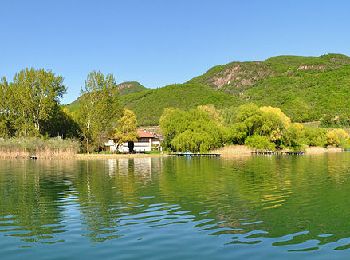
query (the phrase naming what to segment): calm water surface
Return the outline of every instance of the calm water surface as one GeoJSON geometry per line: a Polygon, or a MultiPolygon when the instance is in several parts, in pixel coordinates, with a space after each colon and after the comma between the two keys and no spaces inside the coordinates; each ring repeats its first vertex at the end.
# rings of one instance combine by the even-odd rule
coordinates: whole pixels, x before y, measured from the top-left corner
{"type": "Polygon", "coordinates": [[[311,259],[339,259],[350,258],[350,153],[295,157],[254,157],[228,160],[213,158],[143,158],[96,161],[22,161],[18,160],[0,161],[0,259],[200,259],[311,259]]]}

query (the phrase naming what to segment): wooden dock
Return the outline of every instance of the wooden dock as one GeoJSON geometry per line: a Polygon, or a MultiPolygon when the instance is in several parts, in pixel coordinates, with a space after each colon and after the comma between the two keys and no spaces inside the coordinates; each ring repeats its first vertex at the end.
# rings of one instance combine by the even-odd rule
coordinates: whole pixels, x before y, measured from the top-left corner
{"type": "Polygon", "coordinates": [[[252,154],[257,155],[303,155],[306,153],[302,151],[300,151],[293,152],[287,151],[283,152],[281,151],[253,151],[252,154]]]}

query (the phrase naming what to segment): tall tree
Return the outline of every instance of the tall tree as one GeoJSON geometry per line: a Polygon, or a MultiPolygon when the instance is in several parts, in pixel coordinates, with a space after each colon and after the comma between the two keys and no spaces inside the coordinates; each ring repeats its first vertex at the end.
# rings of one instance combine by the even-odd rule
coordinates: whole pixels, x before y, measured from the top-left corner
{"type": "Polygon", "coordinates": [[[14,113],[16,117],[16,126],[18,130],[18,135],[35,135],[44,134],[42,130],[45,124],[52,119],[60,99],[66,91],[66,88],[63,84],[63,77],[55,75],[53,72],[42,69],[37,70],[32,68],[28,69],[28,68],[21,71],[15,75],[13,83],[11,85],[13,93],[12,108],[12,113],[14,113]]]}
{"type": "Polygon", "coordinates": [[[11,97],[10,88],[6,78],[2,78],[0,81],[0,136],[1,138],[5,138],[11,136],[11,125],[10,114],[10,110],[9,106],[11,97]]]}
{"type": "Polygon", "coordinates": [[[115,131],[114,138],[117,140],[118,146],[126,142],[133,142],[137,141],[138,134],[137,133],[137,121],[135,113],[133,111],[126,109],[125,108],[122,116],[118,121],[117,127],[115,131]]]}
{"type": "Polygon", "coordinates": [[[82,91],[81,104],[81,109],[78,116],[83,139],[86,141],[86,149],[88,152],[101,146],[108,136],[113,130],[121,113],[121,109],[116,82],[114,76],[110,74],[105,75],[99,71],[94,71],[89,73],[85,82],[85,87],[82,91]]]}

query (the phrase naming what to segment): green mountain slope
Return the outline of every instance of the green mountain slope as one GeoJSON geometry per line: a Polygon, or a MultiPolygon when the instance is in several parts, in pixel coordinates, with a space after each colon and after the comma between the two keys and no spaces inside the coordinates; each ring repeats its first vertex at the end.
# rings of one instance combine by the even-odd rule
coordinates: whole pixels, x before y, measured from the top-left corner
{"type": "Polygon", "coordinates": [[[157,125],[160,117],[164,109],[170,107],[186,109],[194,108],[200,105],[213,104],[217,107],[221,108],[239,104],[240,100],[234,96],[226,94],[222,92],[214,90],[207,86],[200,84],[181,84],[177,85],[172,85],[157,89],[149,90],[127,95],[121,97],[123,104],[128,108],[132,110],[136,113],[138,121],[140,125],[157,125]]]}
{"type": "MultiPolygon", "coordinates": [[[[134,93],[141,92],[146,90],[148,89],[139,83],[140,82],[134,81],[125,81],[127,82],[123,82],[117,85],[119,95],[122,96],[134,93]]],[[[67,108],[70,112],[75,112],[80,108],[79,97],[78,99],[67,105],[63,105],[63,107],[67,108]]]]}
{"type": "MultiPolygon", "coordinates": [[[[138,83],[129,88],[124,88],[120,91],[123,104],[136,112],[140,125],[156,125],[164,109],[168,107],[176,107],[186,109],[206,104],[213,104],[220,108],[231,106],[237,106],[243,103],[252,102],[262,105],[268,105],[280,107],[283,111],[295,121],[301,122],[326,120],[350,126],[350,58],[340,54],[328,54],[318,57],[284,56],[273,57],[264,61],[248,62],[234,62],[224,65],[215,66],[202,75],[194,78],[184,84],[172,85],[157,89],[146,89],[138,83]]],[[[76,110],[79,106],[75,101],[67,108],[76,110]]]]}
{"type": "Polygon", "coordinates": [[[219,89],[232,94],[236,94],[252,87],[265,79],[283,76],[291,77],[295,76],[299,76],[305,72],[304,75],[312,73],[321,73],[327,71],[338,69],[345,65],[350,64],[350,58],[344,55],[338,54],[329,54],[318,57],[286,56],[279,56],[270,58],[264,61],[244,62],[234,62],[224,65],[215,66],[202,75],[194,78],[188,82],[195,83],[199,83],[207,85],[215,89],[219,89]]]}
{"type": "Polygon", "coordinates": [[[138,82],[134,81],[126,81],[128,82],[124,82],[117,85],[120,95],[124,95],[138,92],[146,90],[146,88],[138,82]]]}
{"type": "Polygon", "coordinates": [[[338,54],[330,54],[317,57],[281,56],[270,58],[262,62],[235,62],[224,65],[214,67],[204,74],[189,81],[190,83],[194,84],[198,83],[207,85],[214,89],[223,91],[227,93],[235,96],[243,102],[253,102],[259,105],[268,105],[280,107],[289,116],[295,121],[303,122],[310,121],[316,121],[327,118],[342,121],[350,121],[350,98],[350,58],[344,55],[338,54]]]}

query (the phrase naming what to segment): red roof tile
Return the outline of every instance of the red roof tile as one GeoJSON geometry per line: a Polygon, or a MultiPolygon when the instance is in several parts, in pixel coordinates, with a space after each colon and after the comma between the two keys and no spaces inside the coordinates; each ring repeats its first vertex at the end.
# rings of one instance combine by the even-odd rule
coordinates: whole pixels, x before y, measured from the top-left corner
{"type": "Polygon", "coordinates": [[[137,133],[140,138],[155,138],[156,136],[152,133],[148,132],[144,130],[139,129],[138,128],[137,133]]]}

